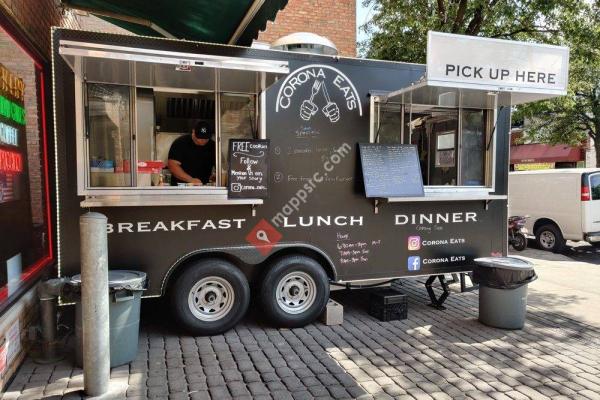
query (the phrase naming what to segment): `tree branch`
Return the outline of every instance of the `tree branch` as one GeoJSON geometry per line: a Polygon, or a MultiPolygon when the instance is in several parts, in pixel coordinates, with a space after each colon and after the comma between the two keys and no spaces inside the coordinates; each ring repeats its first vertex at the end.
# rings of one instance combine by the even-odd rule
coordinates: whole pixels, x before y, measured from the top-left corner
{"type": "Polygon", "coordinates": [[[460,1],[457,12],[452,28],[452,33],[457,33],[462,25],[463,24],[468,1],[466,0],[460,0],[460,1]]]}
{"type": "Polygon", "coordinates": [[[524,27],[517,29],[507,33],[503,33],[490,36],[492,38],[506,37],[511,38],[515,35],[519,33],[559,33],[559,30],[553,29],[541,29],[541,27],[535,27],[531,28],[527,27],[524,27]]]}
{"type": "Polygon", "coordinates": [[[445,23],[446,21],[446,10],[444,2],[446,0],[437,0],[437,11],[440,29],[445,23]]]}
{"type": "Polygon", "coordinates": [[[480,4],[475,10],[472,18],[466,29],[465,33],[468,35],[477,35],[481,28],[483,21],[483,4],[480,4]]]}

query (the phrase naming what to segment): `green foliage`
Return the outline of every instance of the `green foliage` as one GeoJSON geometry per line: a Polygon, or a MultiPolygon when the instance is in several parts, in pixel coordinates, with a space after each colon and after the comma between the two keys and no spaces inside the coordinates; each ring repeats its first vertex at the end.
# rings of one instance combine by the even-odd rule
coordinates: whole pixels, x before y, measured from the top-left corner
{"type": "MultiPolygon", "coordinates": [[[[541,142],[577,144],[589,137],[595,139],[600,130],[600,4],[590,4],[585,1],[578,11],[564,12],[563,20],[559,37],[562,42],[570,47],[570,65],[568,95],[548,101],[533,103],[519,107],[515,113],[515,118],[523,118],[528,121],[526,125],[529,137],[541,142]]],[[[597,152],[597,158],[600,158],[600,139],[595,141],[597,152]]]]}
{"type": "Polygon", "coordinates": [[[559,31],[561,20],[566,13],[579,9],[583,0],[528,0],[522,1],[496,0],[363,0],[363,6],[374,7],[374,15],[371,21],[361,28],[367,32],[372,39],[360,44],[361,54],[371,58],[421,63],[425,63],[427,32],[431,30],[452,33],[481,36],[495,38],[549,42],[559,31]]]}
{"type": "MultiPolygon", "coordinates": [[[[577,144],[587,137],[595,138],[600,131],[600,0],[405,0],[363,0],[363,6],[373,7],[374,13],[372,20],[361,28],[370,35],[370,39],[359,44],[360,54],[370,58],[425,63],[427,34],[429,30],[478,36],[565,45],[570,47],[570,71],[568,95],[551,100],[533,103],[515,108],[512,121],[526,121],[525,127],[528,137],[541,142],[577,144]]],[[[598,160],[600,161],[600,138],[596,143],[598,160]]]]}

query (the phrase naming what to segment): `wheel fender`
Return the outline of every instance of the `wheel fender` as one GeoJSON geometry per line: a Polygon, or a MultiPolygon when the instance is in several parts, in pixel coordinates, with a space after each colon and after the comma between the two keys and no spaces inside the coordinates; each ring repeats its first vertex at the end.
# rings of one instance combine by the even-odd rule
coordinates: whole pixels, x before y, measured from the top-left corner
{"type": "Polygon", "coordinates": [[[310,252],[319,257],[324,268],[330,279],[334,281],[338,279],[338,275],[336,267],[333,261],[326,252],[319,248],[310,244],[301,242],[277,243],[270,254],[263,255],[256,251],[254,246],[247,245],[218,247],[193,250],[179,257],[168,269],[162,278],[160,293],[161,296],[165,294],[172,277],[189,263],[200,258],[214,257],[227,259],[237,265],[243,264],[252,265],[256,265],[271,259],[279,257],[288,251],[292,251],[296,249],[310,252]]]}

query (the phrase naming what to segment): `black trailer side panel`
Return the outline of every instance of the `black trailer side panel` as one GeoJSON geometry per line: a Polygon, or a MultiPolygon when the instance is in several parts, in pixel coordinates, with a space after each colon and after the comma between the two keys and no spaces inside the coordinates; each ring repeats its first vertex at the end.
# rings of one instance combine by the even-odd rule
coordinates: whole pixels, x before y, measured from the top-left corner
{"type": "MultiPolygon", "coordinates": [[[[68,66],[56,52],[59,38],[165,50],[288,60],[291,74],[273,85],[267,92],[266,130],[271,150],[269,196],[253,218],[250,206],[238,205],[213,206],[107,207],[93,210],[107,214],[109,221],[109,260],[111,268],[139,269],[149,273],[149,296],[164,292],[166,277],[187,258],[210,252],[235,259],[250,275],[265,264],[260,263],[288,248],[301,248],[321,259],[331,270],[331,277],[340,280],[356,280],[424,275],[469,270],[473,258],[506,252],[506,200],[483,201],[407,202],[380,204],[376,213],[374,201],[365,197],[358,159],[357,144],[369,141],[369,90],[391,91],[407,86],[424,74],[424,66],[417,65],[315,56],[176,41],[62,30],[56,30],[54,37],[54,56],[57,129],[59,199],[58,232],[61,274],[69,276],[79,272],[79,250],[78,217],[86,211],[78,206],[82,198],[76,195],[76,171],[73,77],[68,66]],[[257,228],[265,230],[271,239],[267,246],[256,239],[257,228]],[[310,99],[314,107],[302,107],[310,99]]],[[[496,194],[506,194],[507,157],[509,112],[500,110],[496,133],[497,145],[495,168],[496,194]]]]}

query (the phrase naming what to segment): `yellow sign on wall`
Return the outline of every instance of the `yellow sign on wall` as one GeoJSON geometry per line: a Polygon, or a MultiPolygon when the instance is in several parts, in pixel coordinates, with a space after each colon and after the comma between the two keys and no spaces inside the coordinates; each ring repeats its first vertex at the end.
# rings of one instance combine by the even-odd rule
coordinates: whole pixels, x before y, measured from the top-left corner
{"type": "Polygon", "coordinates": [[[12,97],[22,106],[24,101],[25,85],[23,79],[17,76],[0,63],[0,93],[8,95],[12,97]]]}
{"type": "Polygon", "coordinates": [[[555,167],[555,163],[527,163],[523,164],[514,164],[514,167],[515,171],[522,171],[537,170],[548,169],[552,169],[555,167]]]}

